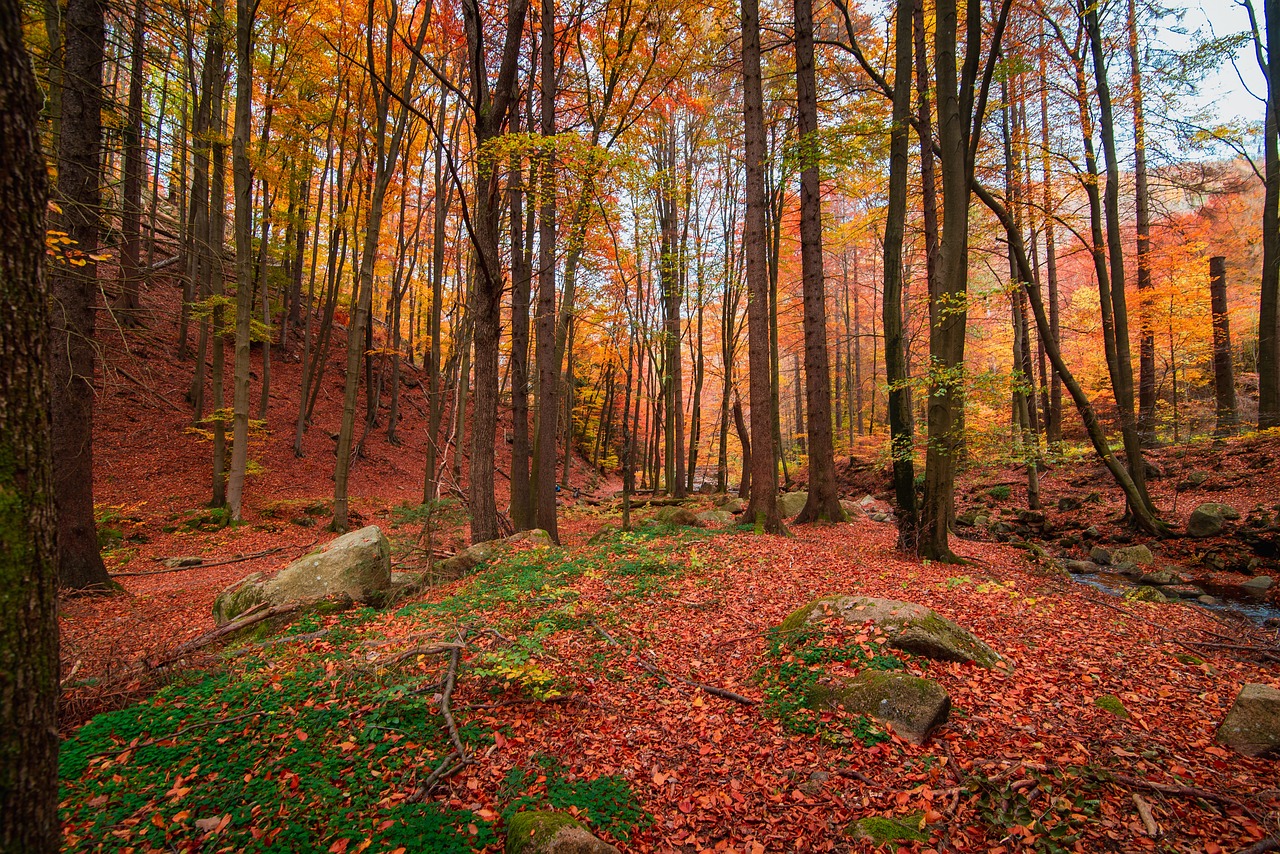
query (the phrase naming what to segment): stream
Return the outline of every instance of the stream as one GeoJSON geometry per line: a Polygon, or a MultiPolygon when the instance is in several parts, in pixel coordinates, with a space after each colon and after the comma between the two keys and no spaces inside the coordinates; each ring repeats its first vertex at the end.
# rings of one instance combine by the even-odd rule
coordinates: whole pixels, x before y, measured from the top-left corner
{"type": "MultiPolygon", "coordinates": [[[[1280,623],[1280,608],[1267,602],[1261,598],[1241,598],[1234,590],[1229,593],[1210,584],[1196,582],[1196,586],[1203,589],[1218,601],[1207,605],[1195,598],[1178,598],[1183,603],[1229,617],[1243,618],[1259,626],[1270,626],[1280,623]]],[[[1119,598],[1123,597],[1126,592],[1142,585],[1119,574],[1104,571],[1094,574],[1070,573],[1073,580],[1119,598]]]]}

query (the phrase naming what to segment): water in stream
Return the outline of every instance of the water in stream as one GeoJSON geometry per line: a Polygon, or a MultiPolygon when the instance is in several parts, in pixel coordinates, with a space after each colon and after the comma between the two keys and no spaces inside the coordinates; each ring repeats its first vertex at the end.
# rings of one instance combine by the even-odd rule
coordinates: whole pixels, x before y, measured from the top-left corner
{"type": "MultiPolygon", "coordinates": [[[[1270,625],[1269,621],[1280,623],[1280,608],[1261,599],[1225,598],[1223,590],[1214,590],[1213,585],[1196,584],[1218,600],[1215,604],[1205,604],[1194,598],[1181,598],[1183,603],[1230,617],[1242,618],[1259,625],[1270,625]]],[[[1123,576],[1108,571],[1095,574],[1072,574],[1073,580],[1117,597],[1122,597],[1128,591],[1140,585],[1123,576]]]]}

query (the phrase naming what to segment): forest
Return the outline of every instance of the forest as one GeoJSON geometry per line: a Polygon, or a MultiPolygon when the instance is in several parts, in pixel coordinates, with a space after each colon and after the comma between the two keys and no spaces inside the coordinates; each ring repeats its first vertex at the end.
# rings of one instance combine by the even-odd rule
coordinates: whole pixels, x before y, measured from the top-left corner
{"type": "Polygon", "coordinates": [[[590,852],[1280,852],[1280,222],[1280,1],[1066,0],[340,0],[0,0],[0,852],[590,852]]]}

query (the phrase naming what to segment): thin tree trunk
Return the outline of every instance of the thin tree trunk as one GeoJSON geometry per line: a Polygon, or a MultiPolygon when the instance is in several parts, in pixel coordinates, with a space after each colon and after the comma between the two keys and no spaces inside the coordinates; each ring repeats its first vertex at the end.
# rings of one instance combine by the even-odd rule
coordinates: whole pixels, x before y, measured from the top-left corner
{"type": "Polygon", "coordinates": [[[1238,424],[1227,296],[1226,257],[1214,256],[1209,260],[1211,304],[1213,332],[1213,355],[1215,383],[1216,417],[1215,436],[1235,435],[1238,424]]]}
{"type": "Polygon", "coordinates": [[[141,223],[144,162],[142,145],[144,64],[145,60],[146,0],[134,0],[131,40],[131,61],[128,108],[122,135],[124,154],[124,168],[122,200],[120,267],[120,294],[111,306],[124,326],[138,325],[140,308],[139,293],[141,277],[141,223]]]}

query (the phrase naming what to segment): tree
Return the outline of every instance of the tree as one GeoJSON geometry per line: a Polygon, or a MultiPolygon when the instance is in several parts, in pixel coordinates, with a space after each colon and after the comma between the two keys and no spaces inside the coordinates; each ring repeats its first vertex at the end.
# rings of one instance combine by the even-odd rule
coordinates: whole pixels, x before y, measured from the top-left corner
{"type": "Polygon", "coordinates": [[[906,220],[912,56],[913,52],[912,28],[913,6],[920,0],[898,0],[895,18],[895,77],[892,91],[893,111],[890,135],[890,166],[887,207],[883,241],[883,295],[882,310],[893,479],[899,524],[898,544],[902,550],[913,552],[918,548],[918,513],[914,466],[914,429],[909,394],[902,311],[902,255],[906,220]]]}
{"type": "Polygon", "coordinates": [[[59,136],[57,196],[62,212],[53,224],[70,238],[66,261],[51,268],[51,405],[53,437],[54,490],[58,508],[58,562],[60,583],[66,588],[104,590],[113,586],[100,555],[93,506],[93,441],[95,352],[93,340],[98,289],[96,260],[100,223],[102,75],[105,34],[105,0],[69,0],[66,7],[61,127],[59,136]]]}
{"type": "Polygon", "coordinates": [[[1260,36],[1252,0],[1244,0],[1250,18],[1257,62],[1267,83],[1266,115],[1264,128],[1265,146],[1265,197],[1262,220],[1262,268],[1259,311],[1258,352],[1259,400],[1258,425],[1260,429],[1280,427],[1280,62],[1275,61],[1280,55],[1280,0],[1263,0],[1265,36],[1260,36]]]}
{"type": "Polygon", "coordinates": [[[45,253],[46,166],[39,148],[39,99],[29,58],[22,43],[21,12],[17,0],[0,0],[0,497],[0,678],[0,816],[0,853],[51,854],[61,849],[57,784],[59,659],[58,651],[56,533],[48,377],[48,295],[44,288],[45,253]]]}
{"type": "Polygon", "coordinates": [[[538,176],[540,204],[539,211],[538,297],[536,311],[536,366],[538,378],[538,409],[532,465],[533,505],[536,524],[558,541],[555,470],[558,426],[558,389],[560,366],[556,344],[555,244],[557,233],[554,148],[551,143],[556,131],[555,98],[556,91],[554,3],[550,0],[541,0],[540,97],[540,130],[546,147],[538,176]]]}
{"type": "Polygon", "coordinates": [[[826,312],[817,121],[817,91],[815,67],[812,0],[795,0],[796,59],[798,130],[804,166],[801,175],[801,246],[804,308],[803,319],[804,332],[805,392],[808,426],[809,491],[805,505],[796,520],[797,524],[812,521],[843,521],[845,517],[836,489],[831,408],[831,391],[826,330],[826,312]]]}
{"type": "Polygon", "coordinates": [[[741,38],[745,140],[744,144],[746,203],[744,235],[747,286],[751,466],[750,497],[743,517],[767,533],[786,533],[778,510],[773,421],[773,389],[769,325],[769,279],[765,249],[766,198],[764,180],[765,139],[761,74],[760,28],[758,0],[741,0],[741,38]]]}
{"type": "Polygon", "coordinates": [[[252,129],[252,100],[253,88],[252,65],[254,15],[257,3],[252,0],[237,0],[236,48],[237,62],[235,116],[233,142],[234,229],[237,284],[233,392],[233,438],[227,494],[228,509],[233,520],[241,520],[243,491],[247,467],[248,437],[249,430],[250,336],[252,305],[253,248],[252,241],[252,174],[248,154],[249,139],[252,129]]]}
{"type": "Polygon", "coordinates": [[[1010,0],[1002,0],[997,11],[985,63],[982,59],[984,23],[982,3],[969,3],[966,8],[966,36],[963,66],[957,68],[958,17],[956,0],[939,0],[936,9],[935,51],[940,172],[942,177],[943,223],[938,262],[937,318],[930,325],[930,391],[928,405],[928,440],[919,550],[921,557],[942,561],[954,560],[949,541],[957,457],[962,443],[964,396],[964,352],[967,311],[970,191],[990,86],[1000,54],[1000,45],[1010,9],[1010,0]]]}
{"type": "MultiPolygon", "coordinates": [[[[500,191],[498,169],[477,162],[474,172],[474,197],[471,212],[471,237],[474,261],[470,292],[470,306],[475,354],[475,389],[472,419],[469,494],[472,542],[496,539],[499,530],[494,490],[494,461],[499,379],[498,346],[503,278],[499,248],[500,191]]],[[[468,47],[469,98],[476,149],[479,153],[500,136],[508,119],[508,107],[516,92],[516,75],[528,0],[510,0],[507,10],[507,21],[497,80],[489,81],[487,31],[477,0],[463,0],[462,8],[468,47]]]]}

